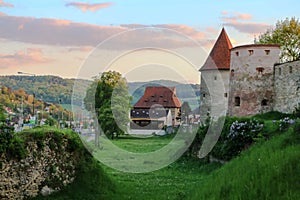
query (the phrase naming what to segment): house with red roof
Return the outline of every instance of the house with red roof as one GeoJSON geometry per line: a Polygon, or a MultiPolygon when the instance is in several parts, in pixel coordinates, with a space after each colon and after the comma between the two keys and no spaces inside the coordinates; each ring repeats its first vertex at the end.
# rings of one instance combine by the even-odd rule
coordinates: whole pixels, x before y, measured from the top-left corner
{"type": "Polygon", "coordinates": [[[176,95],[176,87],[152,86],[146,87],[143,95],[137,102],[133,107],[130,114],[131,121],[130,125],[131,129],[142,129],[157,130],[161,129],[165,126],[178,126],[180,123],[180,117],[179,115],[181,106],[181,102],[176,95]]]}

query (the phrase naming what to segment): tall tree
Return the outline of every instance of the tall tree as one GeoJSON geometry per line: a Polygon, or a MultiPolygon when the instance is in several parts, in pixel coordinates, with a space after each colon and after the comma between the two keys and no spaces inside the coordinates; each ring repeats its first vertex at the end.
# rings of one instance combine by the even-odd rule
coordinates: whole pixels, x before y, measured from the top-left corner
{"type": "Polygon", "coordinates": [[[119,72],[113,71],[109,71],[101,74],[100,79],[99,77],[95,78],[94,82],[90,86],[87,92],[86,96],[84,100],[85,106],[89,111],[92,108],[94,108],[97,115],[99,124],[104,133],[109,136],[113,139],[115,133],[117,137],[125,131],[129,121],[130,97],[128,94],[128,88],[126,80],[122,76],[119,72]]]}
{"type": "Polygon", "coordinates": [[[185,122],[185,123],[189,123],[188,119],[189,113],[190,115],[192,111],[191,110],[189,103],[185,101],[181,106],[181,113],[180,111],[181,116],[181,120],[185,122]]]}
{"type": "Polygon", "coordinates": [[[275,27],[268,30],[264,33],[260,35],[259,35],[258,39],[256,39],[253,41],[257,44],[277,44],[281,45],[281,54],[280,58],[281,62],[293,61],[298,60],[300,59],[300,24],[299,20],[294,17],[290,18],[292,19],[287,18],[284,20],[277,21],[276,25],[275,27]]]}
{"type": "Polygon", "coordinates": [[[5,116],[3,107],[0,103],[0,123],[5,121],[6,117],[5,116]]]}

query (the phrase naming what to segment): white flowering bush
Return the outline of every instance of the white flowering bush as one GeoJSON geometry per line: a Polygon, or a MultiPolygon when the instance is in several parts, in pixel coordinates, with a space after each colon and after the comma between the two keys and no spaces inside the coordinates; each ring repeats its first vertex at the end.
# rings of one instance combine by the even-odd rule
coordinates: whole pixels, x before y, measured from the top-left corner
{"type": "Polygon", "coordinates": [[[279,128],[280,131],[284,131],[288,129],[289,126],[294,124],[295,120],[294,122],[294,119],[290,119],[289,117],[285,117],[285,118],[279,120],[278,124],[279,128]]]}
{"type": "Polygon", "coordinates": [[[230,139],[236,138],[238,137],[242,137],[251,139],[259,133],[262,129],[264,125],[264,124],[255,119],[251,119],[248,121],[243,121],[241,122],[237,121],[233,122],[231,126],[230,127],[230,131],[227,137],[230,139]]]}

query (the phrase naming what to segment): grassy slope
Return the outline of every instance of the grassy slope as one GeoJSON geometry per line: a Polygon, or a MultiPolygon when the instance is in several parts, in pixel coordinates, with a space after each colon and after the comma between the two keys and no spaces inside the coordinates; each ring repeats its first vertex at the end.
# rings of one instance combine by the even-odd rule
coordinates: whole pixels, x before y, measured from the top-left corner
{"type": "Polygon", "coordinates": [[[276,137],[262,144],[258,144],[242,154],[240,157],[228,163],[223,167],[216,171],[191,193],[192,199],[226,199],[230,200],[235,199],[252,199],[300,199],[300,133],[288,133],[276,137]]]}
{"type": "MultiPolygon", "coordinates": [[[[125,173],[103,166],[105,171],[112,181],[116,184],[118,195],[112,196],[109,198],[117,200],[121,199],[123,200],[130,199],[149,199],[153,200],[170,199],[186,199],[189,192],[199,180],[203,179],[209,173],[221,165],[215,163],[207,165],[203,165],[199,160],[182,158],[165,168],[148,173],[135,174],[133,173],[125,173]]],[[[155,137],[143,139],[135,139],[125,138],[113,141],[117,145],[122,148],[132,152],[147,152],[154,151],[169,143],[173,137],[166,136],[168,137],[155,137]]]]}
{"type": "MultiPolygon", "coordinates": [[[[182,158],[165,168],[150,173],[136,174],[120,172],[105,166],[88,157],[82,163],[80,172],[75,182],[63,190],[49,197],[45,198],[40,197],[35,199],[72,199],[76,200],[95,199],[107,199],[111,200],[128,199],[197,199],[279,199],[300,199],[300,165],[299,161],[300,155],[300,134],[289,133],[277,136],[266,142],[254,146],[237,158],[222,167],[214,163],[208,165],[192,159],[186,159],[182,158]]],[[[146,152],[153,151],[167,144],[171,141],[171,137],[155,137],[146,139],[139,139],[125,138],[113,141],[117,145],[127,150],[134,152],[146,152]]]]}

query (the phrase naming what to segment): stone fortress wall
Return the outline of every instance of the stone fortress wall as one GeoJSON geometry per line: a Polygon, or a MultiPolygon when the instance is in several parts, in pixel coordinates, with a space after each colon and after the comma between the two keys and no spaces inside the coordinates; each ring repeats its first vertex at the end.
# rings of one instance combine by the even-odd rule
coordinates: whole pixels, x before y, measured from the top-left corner
{"type": "Polygon", "coordinates": [[[246,45],[240,46],[231,49],[230,80],[229,109],[229,116],[250,116],[259,113],[270,112],[273,108],[273,99],[275,95],[273,87],[274,86],[273,69],[274,64],[279,62],[280,47],[277,45],[246,45]]]}
{"type": "Polygon", "coordinates": [[[200,100],[201,103],[200,116],[203,116],[204,121],[208,113],[212,116],[216,117],[223,113],[223,115],[225,114],[228,109],[229,84],[229,74],[227,70],[209,70],[201,72],[202,74],[201,80],[202,80],[200,89],[201,93],[200,100]]]}
{"type": "Polygon", "coordinates": [[[274,105],[273,109],[284,113],[292,113],[298,105],[300,102],[300,61],[296,61],[292,62],[289,62],[281,64],[274,65],[274,90],[275,96],[274,101],[274,105]]]}
{"type": "Polygon", "coordinates": [[[205,63],[200,69],[201,75],[201,86],[200,109],[201,121],[205,122],[208,112],[212,118],[218,118],[220,114],[219,110],[223,107],[222,104],[226,104],[227,111],[226,114],[230,116],[237,116],[241,117],[254,115],[271,111],[279,111],[285,113],[292,113],[300,102],[300,60],[296,61],[279,64],[280,46],[273,44],[254,44],[232,47],[229,39],[224,29],[222,29],[221,33],[205,63]]]}

